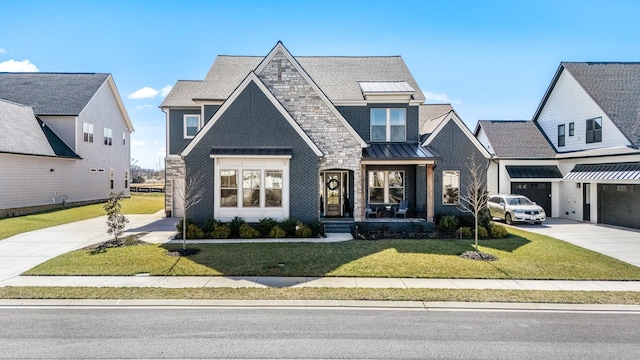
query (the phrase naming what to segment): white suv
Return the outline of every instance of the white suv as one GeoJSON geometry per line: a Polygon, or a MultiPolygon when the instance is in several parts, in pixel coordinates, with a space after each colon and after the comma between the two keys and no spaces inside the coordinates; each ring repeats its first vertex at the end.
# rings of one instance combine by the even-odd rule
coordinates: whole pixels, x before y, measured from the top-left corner
{"type": "Polygon", "coordinates": [[[519,195],[495,195],[490,197],[487,204],[491,217],[496,218],[504,219],[507,224],[511,224],[514,222],[530,222],[539,224],[546,220],[546,215],[543,208],[530,201],[527,197],[519,195]]]}

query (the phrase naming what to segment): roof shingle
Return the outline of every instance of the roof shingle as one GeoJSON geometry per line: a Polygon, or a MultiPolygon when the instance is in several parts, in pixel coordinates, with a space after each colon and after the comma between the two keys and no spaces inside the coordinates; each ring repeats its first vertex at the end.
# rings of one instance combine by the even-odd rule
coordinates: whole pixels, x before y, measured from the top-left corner
{"type": "Polygon", "coordinates": [[[556,154],[554,150],[533,121],[498,121],[480,120],[479,125],[484,131],[497,157],[506,158],[554,158],[556,154]]]}

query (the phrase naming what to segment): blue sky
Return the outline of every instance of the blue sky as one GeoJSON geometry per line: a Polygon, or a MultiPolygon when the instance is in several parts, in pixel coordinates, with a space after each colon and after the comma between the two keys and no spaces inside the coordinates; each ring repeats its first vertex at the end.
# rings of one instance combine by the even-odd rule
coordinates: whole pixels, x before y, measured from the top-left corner
{"type": "Polygon", "coordinates": [[[579,1],[512,0],[508,1],[330,1],[132,1],[22,1],[0,2],[0,71],[83,72],[106,72],[112,74],[136,131],[132,136],[132,155],[142,167],[156,168],[164,151],[165,118],[158,106],[162,101],[164,92],[179,79],[202,80],[218,54],[265,56],[280,39],[294,56],[325,55],[401,55],[431,103],[450,102],[472,131],[478,119],[531,119],[560,61],[640,61],[640,2],[631,0],[579,1]]]}

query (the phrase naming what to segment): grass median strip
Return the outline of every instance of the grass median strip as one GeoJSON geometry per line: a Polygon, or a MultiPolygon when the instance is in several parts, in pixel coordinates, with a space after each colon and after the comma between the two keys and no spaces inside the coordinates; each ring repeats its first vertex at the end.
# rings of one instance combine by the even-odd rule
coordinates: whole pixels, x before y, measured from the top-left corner
{"type": "Polygon", "coordinates": [[[362,300],[385,301],[431,301],[547,303],[582,304],[640,304],[640,293],[636,292],[563,291],[496,290],[442,289],[355,289],[339,288],[335,289],[319,288],[275,289],[192,288],[188,289],[148,288],[99,288],[77,287],[0,287],[0,299],[180,299],[259,300],[362,300]]]}
{"type": "Polygon", "coordinates": [[[374,241],[356,240],[339,243],[188,244],[190,248],[199,250],[195,255],[180,257],[167,256],[167,252],[180,248],[180,244],[145,245],[108,249],[101,252],[82,250],[71,252],[46,262],[28,271],[27,275],[133,275],[145,273],[156,276],[321,276],[354,277],[453,278],[488,279],[640,280],[640,268],[633,266],[612,258],[542,235],[530,233],[516,229],[510,229],[511,235],[505,240],[480,240],[481,250],[498,257],[497,261],[477,261],[462,259],[458,255],[472,248],[472,240],[439,239],[419,240],[380,240],[374,241]]]}

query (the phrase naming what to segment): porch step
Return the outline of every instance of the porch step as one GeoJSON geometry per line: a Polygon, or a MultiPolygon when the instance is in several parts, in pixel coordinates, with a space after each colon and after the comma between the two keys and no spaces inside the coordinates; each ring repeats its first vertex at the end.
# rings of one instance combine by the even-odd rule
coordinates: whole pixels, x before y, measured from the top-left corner
{"type": "Polygon", "coordinates": [[[325,230],[326,233],[351,233],[351,226],[355,223],[351,222],[325,222],[323,223],[325,230]]]}

